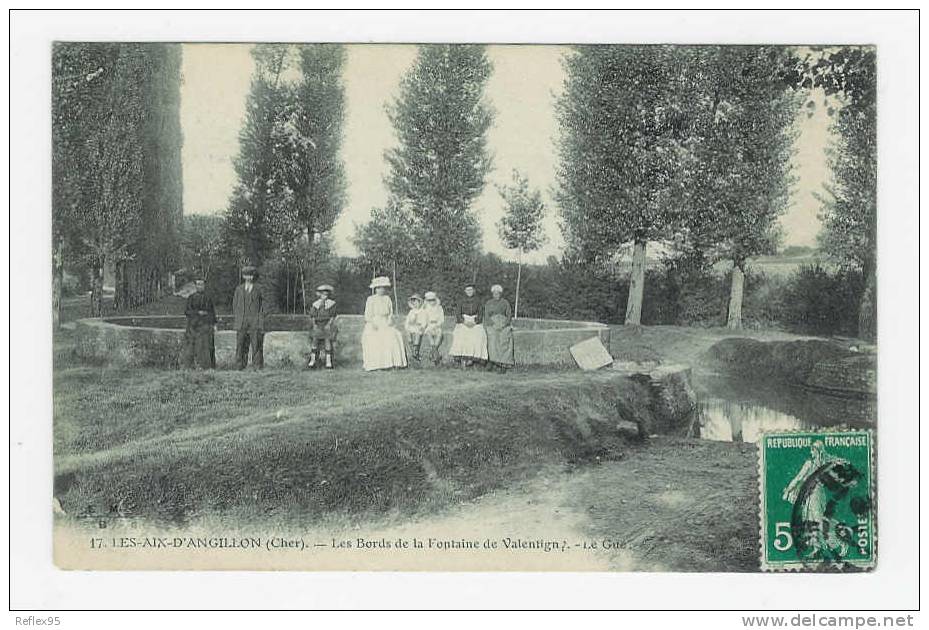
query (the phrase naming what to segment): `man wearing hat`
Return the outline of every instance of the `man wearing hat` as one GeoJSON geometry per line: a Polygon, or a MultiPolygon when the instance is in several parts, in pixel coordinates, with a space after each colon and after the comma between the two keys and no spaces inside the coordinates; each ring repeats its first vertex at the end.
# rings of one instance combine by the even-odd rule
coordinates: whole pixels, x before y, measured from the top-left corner
{"type": "Polygon", "coordinates": [[[214,332],[216,321],[215,308],[212,299],[205,294],[205,280],[199,276],[195,281],[196,290],[188,297],[185,309],[185,313],[187,320],[187,327],[185,337],[185,366],[200,369],[206,369],[215,368],[215,357],[214,332]]]}
{"type": "Polygon", "coordinates": [[[251,357],[252,365],[259,369],[263,368],[264,307],[263,297],[260,288],[254,283],[256,276],[255,266],[247,265],[242,270],[243,281],[235,290],[233,302],[234,326],[237,334],[236,353],[236,358],[238,369],[244,369],[248,363],[249,346],[251,346],[251,357]]]}
{"type": "Polygon", "coordinates": [[[318,286],[316,290],[317,300],[312,303],[309,314],[312,325],[312,346],[311,353],[307,367],[314,368],[318,366],[320,350],[325,352],[325,369],[333,369],[333,344],[337,331],[335,326],[336,312],[336,303],[331,297],[335,289],[330,284],[323,284],[318,286]]]}

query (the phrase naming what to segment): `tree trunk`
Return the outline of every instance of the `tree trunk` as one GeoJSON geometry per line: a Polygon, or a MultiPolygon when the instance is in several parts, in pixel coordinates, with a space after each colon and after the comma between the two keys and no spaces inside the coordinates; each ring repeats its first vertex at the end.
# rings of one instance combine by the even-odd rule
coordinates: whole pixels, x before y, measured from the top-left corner
{"type": "Polygon", "coordinates": [[[248,239],[248,256],[247,263],[257,268],[259,265],[258,258],[260,250],[260,246],[258,238],[254,235],[250,235],[248,239]]]}
{"type": "Polygon", "coordinates": [[[127,309],[129,304],[128,283],[126,276],[125,262],[121,261],[116,263],[114,271],[114,310],[118,312],[127,309]]]}
{"type": "Polygon", "coordinates": [[[61,322],[61,310],[63,283],[63,244],[62,239],[58,238],[55,243],[55,249],[53,255],[53,322],[54,329],[59,329],[61,322]]]}
{"type": "Polygon", "coordinates": [[[290,313],[291,306],[290,301],[290,296],[291,286],[289,270],[285,267],[284,271],[285,291],[285,298],[284,313],[290,313]]]}
{"type": "Polygon", "coordinates": [[[625,325],[640,325],[642,308],[646,254],[646,241],[642,240],[636,240],[634,244],[629,290],[625,320],[625,325]]]}
{"type": "Polygon", "coordinates": [[[518,319],[518,312],[519,300],[521,277],[521,268],[522,248],[519,248],[517,255],[517,275],[514,304],[514,313],[513,318],[518,319]]]}
{"type": "Polygon", "coordinates": [[[398,305],[397,303],[398,299],[397,288],[396,261],[393,261],[392,266],[392,273],[393,301],[393,314],[396,315],[398,311],[398,305]]]}
{"type": "Polygon", "coordinates": [[[92,268],[91,301],[91,317],[102,317],[102,286],[103,264],[92,268]]]}
{"type": "Polygon", "coordinates": [[[876,275],[874,265],[872,264],[865,267],[864,271],[865,279],[865,286],[859,307],[858,320],[858,336],[863,339],[871,341],[876,340],[877,330],[876,285],[876,275]]]}
{"type": "Polygon", "coordinates": [[[727,327],[730,329],[742,329],[742,308],[744,284],[744,261],[734,261],[732,272],[731,282],[730,297],[728,310],[727,327]]]}
{"type": "Polygon", "coordinates": [[[306,299],[305,270],[301,268],[300,276],[301,288],[301,297],[302,301],[303,313],[305,315],[307,314],[306,299]]]}

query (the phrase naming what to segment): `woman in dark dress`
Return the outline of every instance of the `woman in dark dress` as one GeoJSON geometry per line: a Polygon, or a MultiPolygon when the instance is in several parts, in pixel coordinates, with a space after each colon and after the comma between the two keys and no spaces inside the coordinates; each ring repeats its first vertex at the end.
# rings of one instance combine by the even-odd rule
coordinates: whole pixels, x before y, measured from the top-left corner
{"type": "Polygon", "coordinates": [[[201,277],[195,281],[196,291],[188,297],[185,309],[187,324],[185,339],[185,366],[200,369],[215,368],[214,332],[216,323],[215,308],[212,299],[205,294],[205,282],[201,277]]]}
{"type": "Polygon", "coordinates": [[[459,303],[456,315],[456,325],[453,332],[453,340],[449,353],[464,367],[472,366],[475,361],[483,362],[488,360],[487,338],[483,323],[483,305],[480,299],[475,294],[475,287],[469,284],[464,287],[465,296],[459,303]]]}
{"type": "Polygon", "coordinates": [[[503,372],[515,365],[514,339],[512,325],[512,310],[508,301],[502,297],[503,291],[501,285],[492,285],[491,292],[493,297],[484,304],[483,318],[487,339],[487,345],[489,364],[491,368],[503,372]]]}

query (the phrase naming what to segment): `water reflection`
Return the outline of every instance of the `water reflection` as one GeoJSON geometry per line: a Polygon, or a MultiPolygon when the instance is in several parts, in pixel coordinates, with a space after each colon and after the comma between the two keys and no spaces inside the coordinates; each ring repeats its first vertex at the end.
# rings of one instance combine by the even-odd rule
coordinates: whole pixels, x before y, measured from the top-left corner
{"type": "Polygon", "coordinates": [[[737,402],[721,399],[712,398],[701,401],[698,415],[694,430],[695,435],[704,439],[739,442],[756,442],[761,430],[793,430],[809,428],[808,424],[793,416],[752,403],[737,402]]]}
{"type": "Polygon", "coordinates": [[[863,428],[873,426],[876,415],[876,400],[845,398],[817,393],[797,387],[774,382],[743,379],[717,375],[703,375],[694,382],[698,393],[699,404],[691,430],[692,435],[706,439],[741,442],[757,442],[760,433],[765,430],[799,430],[827,427],[854,427],[863,428]]]}

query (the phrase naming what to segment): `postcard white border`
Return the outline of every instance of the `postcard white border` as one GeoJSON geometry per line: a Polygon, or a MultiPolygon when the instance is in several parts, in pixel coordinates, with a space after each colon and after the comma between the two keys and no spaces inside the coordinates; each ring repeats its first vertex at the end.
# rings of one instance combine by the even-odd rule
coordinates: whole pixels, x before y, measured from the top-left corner
{"type": "Polygon", "coordinates": [[[20,608],[596,608],[669,609],[673,608],[902,609],[917,606],[917,425],[917,206],[917,16],[912,13],[803,12],[585,13],[252,13],[177,12],[165,13],[13,13],[11,43],[11,286],[1,299],[13,301],[9,350],[12,356],[11,391],[12,606],[20,608]],[[51,566],[51,511],[47,501],[51,483],[50,209],[49,51],[52,39],[215,41],[485,41],[490,42],[857,43],[878,45],[879,72],[879,222],[880,432],[878,462],[882,543],[878,570],[868,575],[719,574],[425,574],[293,573],[133,573],[130,577],[117,573],[63,572],[51,566]]]}

